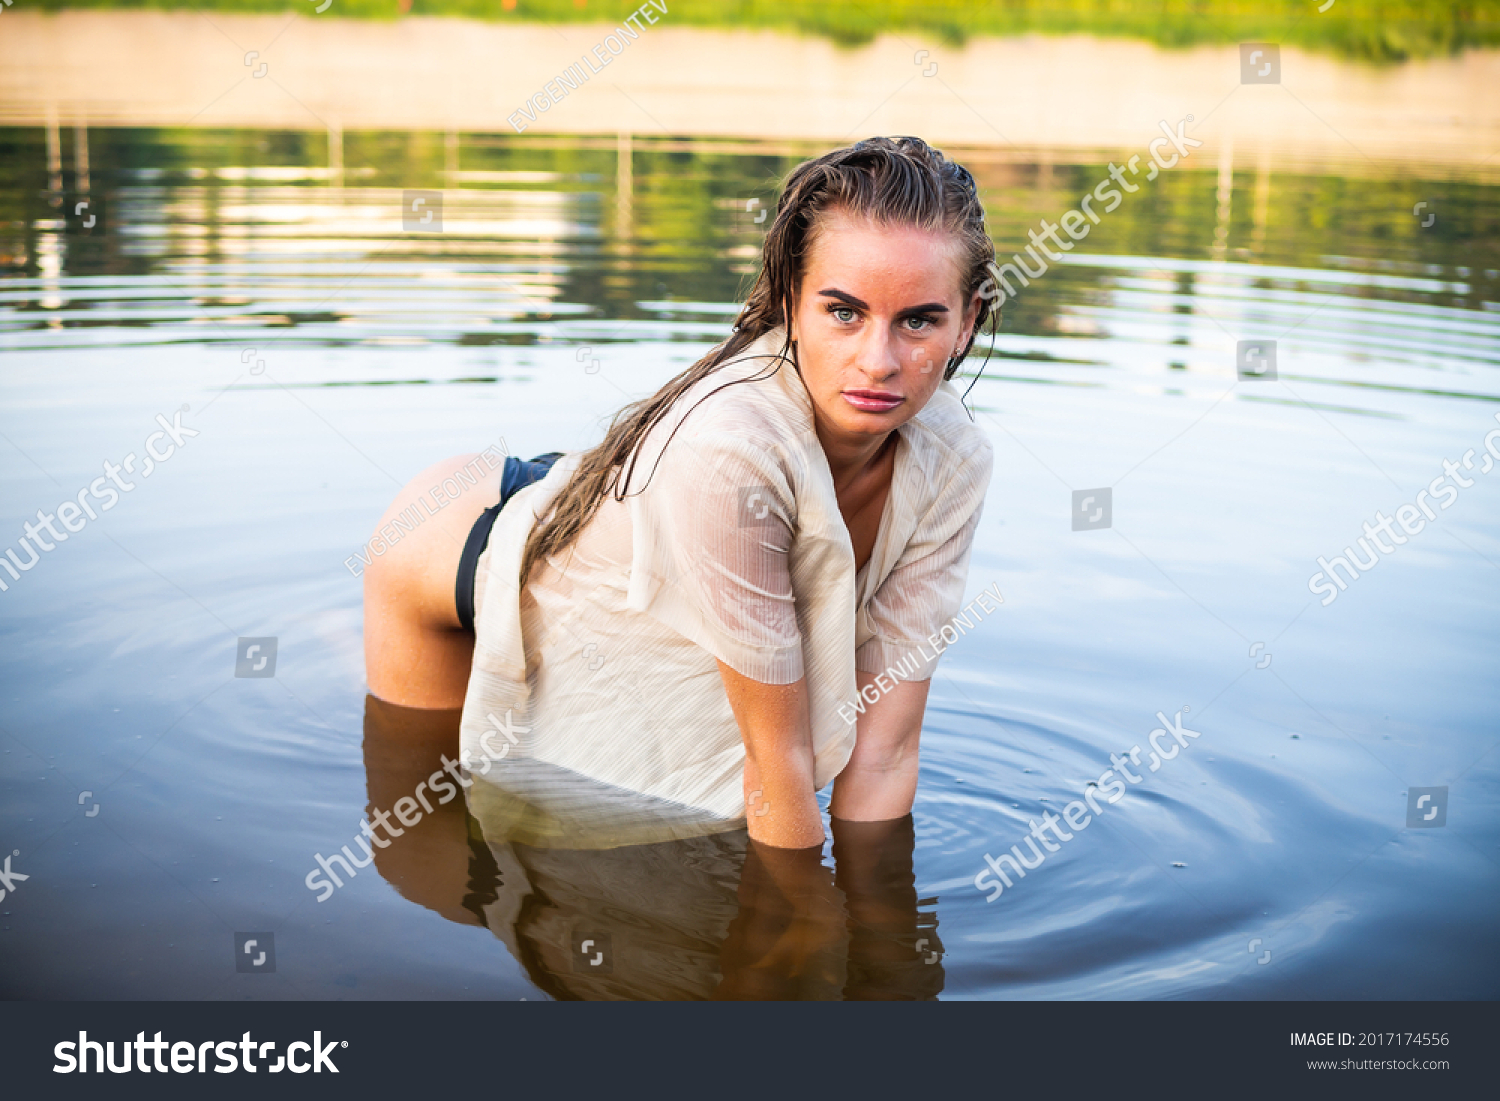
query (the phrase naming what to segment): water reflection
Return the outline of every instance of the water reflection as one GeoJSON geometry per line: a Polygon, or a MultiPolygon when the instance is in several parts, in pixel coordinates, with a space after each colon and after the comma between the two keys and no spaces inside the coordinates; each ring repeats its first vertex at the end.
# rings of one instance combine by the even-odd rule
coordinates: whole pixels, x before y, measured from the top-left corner
{"type": "MultiPolygon", "coordinates": [[[[487,780],[475,779],[466,803],[452,799],[375,853],[375,868],[403,897],[461,925],[484,924],[503,942],[537,988],[558,999],[674,999],[879,1000],[936,998],[945,983],[933,898],[918,901],[913,870],[913,818],[877,823],[833,822],[833,869],[818,850],[782,851],[750,843],[745,831],[645,802],[555,769],[502,761],[487,780]]],[[[364,752],[370,813],[396,805],[457,752],[459,712],[408,709],[366,697],[364,752]]]]}

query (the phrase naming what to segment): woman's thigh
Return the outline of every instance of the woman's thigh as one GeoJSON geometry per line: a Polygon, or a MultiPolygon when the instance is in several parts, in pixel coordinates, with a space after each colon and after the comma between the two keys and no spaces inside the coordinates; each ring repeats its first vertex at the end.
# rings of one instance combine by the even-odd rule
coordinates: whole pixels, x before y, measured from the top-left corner
{"type": "Polygon", "coordinates": [[[491,469],[478,455],[460,455],[428,467],[401,490],[376,526],[377,533],[414,504],[425,519],[372,559],[364,574],[364,632],[367,681],[370,692],[382,700],[410,707],[439,709],[461,707],[472,661],[473,635],[460,627],[454,599],[457,568],[469,531],[482,512],[498,500],[501,466],[491,469]],[[425,496],[428,509],[434,505],[432,490],[446,482],[463,486],[461,494],[431,515],[417,502],[425,496]],[[457,476],[465,467],[469,478],[482,471],[478,485],[467,484],[457,476]]]}

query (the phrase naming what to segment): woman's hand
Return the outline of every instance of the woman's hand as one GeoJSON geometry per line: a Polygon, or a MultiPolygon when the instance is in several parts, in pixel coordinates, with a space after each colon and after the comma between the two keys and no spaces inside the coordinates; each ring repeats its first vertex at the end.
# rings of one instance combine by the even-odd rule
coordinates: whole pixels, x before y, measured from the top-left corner
{"type": "Polygon", "coordinates": [[[720,660],[719,669],[745,745],[744,791],[748,829],[752,841],[778,848],[797,849],[821,846],[825,836],[815,793],[813,753],[805,679],[789,685],[767,685],[745,677],[720,660]]]}

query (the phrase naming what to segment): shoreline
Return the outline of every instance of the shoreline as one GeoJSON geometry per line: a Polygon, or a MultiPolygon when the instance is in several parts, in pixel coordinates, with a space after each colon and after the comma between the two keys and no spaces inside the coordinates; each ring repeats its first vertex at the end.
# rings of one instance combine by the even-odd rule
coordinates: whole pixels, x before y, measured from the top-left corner
{"type": "Polygon", "coordinates": [[[1379,66],[1281,48],[1281,84],[1241,84],[1238,46],[1163,50],[1146,42],[1078,36],[971,39],[961,49],[918,35],[884,35],[857,49],[783,32],[649,25],[572,90],[558,84],[559,75],[617,31],[613,24],[494,24],[451,18],[407,18],[398,22],[154,11],[70,11],[53,15],[10,8],[0,30],[0,126],[181,127],[317,130],[421,130],[496,134],[523,140],[550,135],[634,134],[643,140],[702,138],[835,144],[876,133],[919,133],[935,144],[1015,150],[1133,150],[1156,134],[1160,120],[1195,116],[1194,133],[1210,145],[1230,144],[1238,155],[1304,163],[1420,164],[1463,174],[1491,174],[1500,162],[1500,49],[1379,66]],[[537,95],[548,88],[565,92],[542,112],[537,95]],[[520,117],[524,138],[505,120],[520,117]]]}

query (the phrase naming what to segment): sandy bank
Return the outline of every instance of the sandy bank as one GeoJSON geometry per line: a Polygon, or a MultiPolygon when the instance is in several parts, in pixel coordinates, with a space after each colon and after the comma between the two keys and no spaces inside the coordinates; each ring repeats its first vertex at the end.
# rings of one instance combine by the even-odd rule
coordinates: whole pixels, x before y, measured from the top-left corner
{"type": "Polygon", "coordinates": [[[1193,115],[1187,131],[1213,145],[1229,137],[1238,153],[1273,155],[1278,162],[1423,163],[1461,173],[1494,170],[1500,159],[1500,50],[1381,68],[1282,49],[1280,84],[1241,84],[1238,47],[1167,51],[1142,43],[1076,37],[974,40],[960,50],[909,35],[887,36],[856,50],[778,33],[673,28],[668,17],[613,52],[609,25],[505,26],[458,20],[417,18],[385,23],[298,14],[277,16],[146,12],[71,12],[53,16],[9,8],[0,17],[0,124],[38,125],[52,115],[63,125],[449,130],[514,133],[506,121],[531,100],[537,119],[526,133],[632,133],[837,142],[874,133],[918,133],[937,143],[1019,149],[1141,150],[1161,129],[1193,115]],[[572,92],[555,82],[566,70],[579,78],[587,57],[597,69],[572,92]],[[548,84],[566,94],[543,113],[534,99],[548,84]]]}

